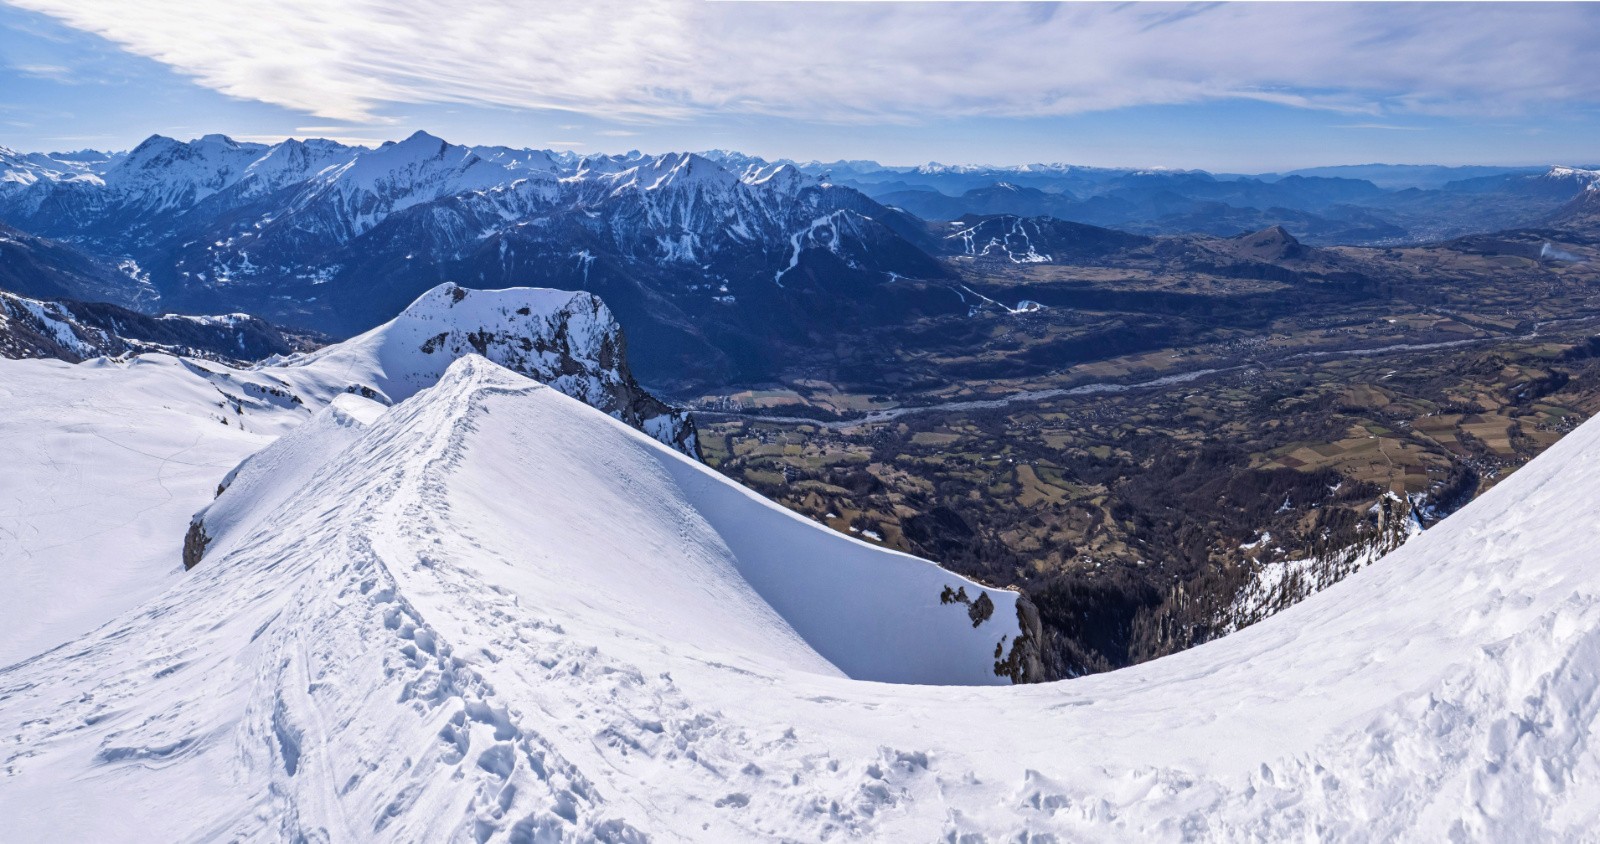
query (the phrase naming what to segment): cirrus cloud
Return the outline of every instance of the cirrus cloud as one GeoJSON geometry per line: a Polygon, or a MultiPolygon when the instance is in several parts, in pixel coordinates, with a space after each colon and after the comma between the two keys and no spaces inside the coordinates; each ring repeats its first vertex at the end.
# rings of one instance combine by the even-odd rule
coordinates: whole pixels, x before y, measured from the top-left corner
{"type": "Polygon", "coordinates": [[[1512,114],[1542,106],[1600,103],[1600,52],[1590,46],[1600,15],[1585,4],[1224,4],[1220,5],[976,3],[706,3],[689,0],[482,3],[447,0],[280,0],[269,5],[192,0],[11,0],[174,68],[213,90],[343,122],[369,121],[394,105],[456,103],[570,111],[629,120],[683,119],[710,112],[778,115],[826,121],[908,122],[966,116],[1039,117],[1151,105],[1246,99],[1354,114],[1512,114]]]}

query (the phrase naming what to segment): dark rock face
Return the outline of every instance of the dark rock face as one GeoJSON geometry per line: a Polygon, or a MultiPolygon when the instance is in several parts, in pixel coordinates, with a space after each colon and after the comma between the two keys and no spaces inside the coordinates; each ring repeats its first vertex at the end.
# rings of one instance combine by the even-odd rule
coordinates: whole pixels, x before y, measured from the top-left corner
{"type": "MultiPolygon", "coordinates": [[[[1015,684],[1040,682],[1046,679],[1040,646],[1044,634],[1038,610],[1025,594],[1019,593],[1016,608],[1021,634],[1013,640],[1008,651],[1003,640],[995,646],[993,671],[995,675],[1008,678],[1015,684]]],[[[993,617],[995,605],[987,592],[979,592],[976,598],[968,594],[964,586],[954,589],[947,586],[941,591],[940,600],[944,605],[963,604],[975,629],[993,617]]]]}
{"type": "Polygon", "coordinates": [[[283,330],[255,317],[239,314],[216,317],[150,316],[111,304],[32,299],[0,292],[0,358],[54,358],[75,363],[94,357],[159,352],[238,365],[251,363],[271,356],[309,350],[321,345],[322,336],[283,330]]]}
{"type": "Polygon", "coordinates": [[[186,570],[192,570],[202,559],[210,538],[206,533],[202,519],[197,516],[191,523],[185,537],[182,552],[182,560],[186,570]]]}
{"type": "Polygon", "coordinates": [[[1019,594],[1016,607],[1021,635],[1015,640],[1003,659],[997,649],[994,671],[996,675],[1008,677],[1016,684],[1042,682],[1047,679],[1041,651],[1044,634],[1040,615],[1037,608],[1026,594],[1019,594]]]}
{"type": "Polygon", "coordinates": [[[1551,223],[1561,228],[1582,232],[1592,236],[1600,233],[1600,188],[1590,188],[1566,204],[1551,219],[1551,223]]]}

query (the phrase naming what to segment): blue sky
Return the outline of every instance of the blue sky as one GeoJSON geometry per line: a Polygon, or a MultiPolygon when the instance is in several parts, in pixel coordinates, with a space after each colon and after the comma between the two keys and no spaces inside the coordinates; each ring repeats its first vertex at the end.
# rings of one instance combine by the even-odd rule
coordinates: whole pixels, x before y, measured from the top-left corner
{"type": "Polygon", "coordinates": [[[20,0],[0,4],[0,144],[18,149],[127,148],[154,132],[186,139],[215,131],[254,140],[317,136],[372,143],[426,129],[454,141],[601,151],[731,148],[771,157],[1000,164],[1041,161],[1258,172],[1339,163],[1543,164],[1600,162],[1600,51],[1592,47],[1600,10],[1585,4],[1210,4],[1206,5],[705,3],[688,0],[599,0],[578,4],[393,0],[385,4],[284,0],[265,5],[192,0],[20,0]]]}

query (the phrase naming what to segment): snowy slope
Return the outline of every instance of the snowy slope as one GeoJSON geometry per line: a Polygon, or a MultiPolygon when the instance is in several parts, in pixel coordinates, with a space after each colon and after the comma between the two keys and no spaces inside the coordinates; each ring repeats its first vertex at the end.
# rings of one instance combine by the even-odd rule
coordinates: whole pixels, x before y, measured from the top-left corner
{"type": "MultiPolygon", "coordinates": [[[[0,473],[0,571],[9,587],[0,591],[0,665],[13,662],[80,635],[165,588],[178,575],[189,518],[213,499],[218,483],[238,462],[310,419],[317,411],[352,391],[391,403],[435,382],[452,360],[481,349],[690,453],[696,453],[692,423],[638,388],[628,371],[618,327],[600,302],[587,294],[522,288],[486,293],[446,285],[431,292],[385,327],[314,353],[247,369],[150,353],[115,362],[100,357],[75,366],[52,360],[0,360],[0,439],[7,447],[6,471],[0,473]],[[420,347],[443,333],[429,354],[420,347]]],[[[63,314],[20,298],[17,312],[85,354],[99,353],[63,314]]],[[[0,341],[19,316],[8,316],[11,299],[0,306],[0,341]]]]}
{"type": "Polygon", "coordinates": [[[255,398],[236,385],[224,384],[250,418],[247,431],[219,386],[200,366],[163,355],[145,355],[121,364],[98,359],[74,366],[57,360],[0,360],[0,441],[6,444],[6,470],[0,473],[0,561],[7,587],[0,591],[0,663],[10,663],[77,636],[170,586],[181,570],[176,553],[192,512],[212,496],[219,479],[234,465],[301,420],[304,414],[278,408],[264,392],[255,398]]]}
{"type": "Polygon", "coordinates": [[[185,542],[184,561],[187,568],[200,563],[205,553],[225,554],[237,539],[253,526],[256,510],[269,511],[290,503],[316,472],[356,440],[367,425],[376,420],[386,409],[383,404],[352,394],[341,394],[304,422],[231,470],[219,482],[216,500],[194,515],[185,542]]]}
{"type": "MultiPolygon", "coordinates": [[[[800,577],[747,554],[763,540],[775,556],[795,539],[753,522],[792,518],[750,498],[723,503],[721,480],[602,415],[472,358],[434,387],[387,411],[311,477],[290,505],[251,507],[225,550],[155,597],[71,645],[0,671],[0,807],[18,840],[955,840],[1587,840],[1600,821],[1600,755],[1590,741],[1600,718],[1600,583],[1592,538],[1600,517],[1600,423],[1586,424],[1455,516],[1345,581],[1239,634],[1131,669],[1047,685],[1000,688],[894,685],[848,679],[835,643],[807,632],[804,612],[853,614],[850,582],[803,590],[798,610],[763,592],[761,573],[800,577]]],[[[932,602],[905,610],[913,623],[961,609],[932,602]]],[[[888,649],[875,635],[848,635],[861,655],[888,649]]],[[[833,552],[789,561],[796,567],[827,563],[833,552]]]]}
{"type": "MultiPolygon", "coordinates": [[[[407,840],[593,838],[639,840],[626,814],[606,806],[589,769],[597,754],[646,759],[656,750],[722,733],[715,721],[656,694],[674,671],[711,671],[770,681],[770,672],[843,679],[827,651],[856,671],[908,675],[934,670],[944,680],[984,679],[1000,636],[1016,630],[1008,593],[988,592],[1000,606],[993,619],[974,627],[963,609],[939,604],[936,592],[947,585],[975,586],[926,563],[842,537],[732,487],[729,481],[590,408],[476,357],[458,362],[439,385],[384,413],[289,499],[274,496],[244,471],[218,501],[255,492],[260,510],[231,522],[221,551],[172,588],[84,639],[0,672],[0,718],[16,740],[0,746],[0,810],[24,840],[41,834],[101,840],[319,837],[407,840]],[[545,735],[537,701],[497,694],[538,676],[611,686],[610,704],[632,710],[627,725],[595,724],[579,767],[565,738],[545,735]],[[780,611],[762,598],[762,586],[804,590],[809,600],[780,611]],[[742,555],[751,535],[724,540],[724,532],[754,525],[773,547],[742,555]],[[69,816],[49,797],[72,782],[74,801],[98,810],[69,816]],[[647,674],[588,643],[651,665],[647,674]],[[493,678],[486,670],[503,663],[511,675],[493,678]],[[869,567],[887,567],[891,574],[867,578],[869,567]]],[[[582,723],[560,682],[548,684],[567,721],[582,723]]]]}

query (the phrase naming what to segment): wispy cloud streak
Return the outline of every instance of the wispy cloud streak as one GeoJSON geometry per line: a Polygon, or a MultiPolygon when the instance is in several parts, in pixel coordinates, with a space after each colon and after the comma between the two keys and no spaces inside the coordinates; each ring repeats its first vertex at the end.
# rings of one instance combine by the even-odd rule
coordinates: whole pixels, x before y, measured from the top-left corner
{"type": "Polygon", "coordinates": [[[1600,51],[1592,47],[1600,11],[1584,4],[1238,4],[1234,5],[846,4],[703,3],[690,0],[483,3],[454,0],[279,0],[271,4],[218,3],[213,0],[10,0],[165,64],[217,91],[341,121],[363,122],[396,105],[458,103],[563,110],[633,120],[682,119],[713,111],[840,121],[902,122],[975,115],[1030,117],[1241,98],[1354,114],[1515,114],[1550,104],[1600,103],[1600,51]]]}

